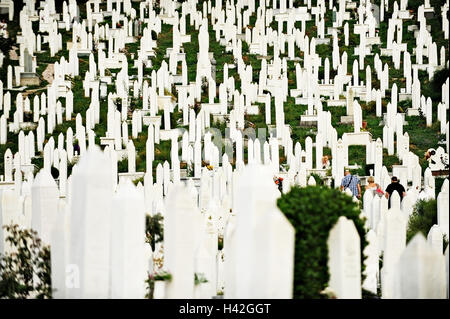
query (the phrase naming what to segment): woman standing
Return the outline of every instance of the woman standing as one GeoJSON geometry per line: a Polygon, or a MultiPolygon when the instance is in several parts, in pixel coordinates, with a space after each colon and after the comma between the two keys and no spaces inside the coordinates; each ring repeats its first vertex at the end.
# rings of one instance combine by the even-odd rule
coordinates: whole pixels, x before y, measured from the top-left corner
{"type": "Polygon", "coordinates": [[[374,196],[375,195],[377,194],[380,196],[384,195],[383,194],[383,192],[378,184],[374,182],[374,178],[373,176],[369,176],[367,180],[368,184],[365,187],[365,191],[372,191],[374,196]]]}

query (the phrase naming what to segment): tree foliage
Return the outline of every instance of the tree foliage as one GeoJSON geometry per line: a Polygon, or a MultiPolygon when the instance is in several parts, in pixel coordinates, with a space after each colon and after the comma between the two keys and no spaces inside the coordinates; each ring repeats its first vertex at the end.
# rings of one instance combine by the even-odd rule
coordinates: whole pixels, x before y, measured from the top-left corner
{"type": "MultiPolygon", "coordinates": [[[[281,196],[277,201],[278,206],[294,227],[296,231],[295,245],[294,298],[327,298],[321,293],[329,282],[328,259],[328,250],[327,243],[329,232],[340,216],[344,216],[353,221],[361,239],[361,256],[366,245],[364,224],[364,220],[359,218],[360,210],[352,198],[336,189],[322,186],[310,186],[302,188],[293,187],[290,192],[281,196]]],[[[361,271],[364,272],[363,257],[361,257],[361,271]]]]}
{"type": "Polygon", "coordinates": [[[10,252],[0,256],[0,298],[6,298],[21,299],[30,298],[45,299],[52,298],[51,281],[51,275],[50,250],[49,246],[44,246],[41,240],[37,237],[37,232],[31,229],[22,229],[17,225],[7,225],[3,227],[7,233],[5,243],[11,247],[10,252]]]}
{"type": "Polygon", "coordinates": [[[155,244],[163,241],[163,216],[159,213],[153,216],[147,215],[146,216],[146,226],[147,240],[151,246],[153,252],[154,250],[155,252],[155,244]]]}
{"type": "MultiPolygon", "coordinates": [[[[437,201],[434,199],[430,199],[428,200],[419,200],[415,205],[413,211],[409,219],[407,233],[407,244],[419,231],[427,238],[428,233],[433,225],[437,224],[437,201]]],[[[448,243],[448,239],[443,236],[444,246],[444,251],[448,243]]]]}

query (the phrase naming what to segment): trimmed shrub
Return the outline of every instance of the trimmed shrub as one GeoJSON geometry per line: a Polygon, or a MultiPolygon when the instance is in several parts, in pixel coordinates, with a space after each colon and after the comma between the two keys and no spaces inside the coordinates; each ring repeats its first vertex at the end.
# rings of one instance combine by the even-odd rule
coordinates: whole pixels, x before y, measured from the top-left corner
{"type": "Polygon", "coordinates": [[[277,203],[279,208],[286,216],[296,230],[295,249],[294,288],[293,298],[327,298],[320,293],[327,287],[329,280],[327,240],[331,229],[335,224],[340,216],[344,216],[353,221],[361,239],[361,271],[364,272],[364,260],[363,251],[367,244],[365,239],[364,220],[359,218],[360,212],[357,203],[353,202],[352,198],[336,189],[322,186],[309,186],[304,188],[295,187],[291,188],[290,192],[281,196],[277,203]]]}

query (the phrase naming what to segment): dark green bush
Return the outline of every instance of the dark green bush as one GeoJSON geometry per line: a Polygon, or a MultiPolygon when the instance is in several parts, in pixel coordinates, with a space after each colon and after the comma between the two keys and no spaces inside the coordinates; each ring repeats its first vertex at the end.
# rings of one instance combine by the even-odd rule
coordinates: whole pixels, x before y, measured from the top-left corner
{"type": "MultiPolygon", "coordinates": [[[[430,200],[419,200],[415,205],[412,213],[409,219],[407,233],[407,244],[419,231],[427,238],[428,233],[433,225],[437,224],[437,200],[432,199],[430,200]]],[[[444,246],[444,252],[448,243],[448,239],[443,236],[444,246]]]]}
{"type": "Polygon", "coordinates": [[[414,207],[413,212],[409,219],[407,233],[407,243],[413,238],[416,233],[421,232],[426,237],[431,227],[435,224],[437,224],[437,201],[433,199],[431,200],[419,200],[414,207]]]}
{"type": "Polygon", "coordinates": [[[435,95],[431,96],[433,100],[440,101],[442,97],[442,86],[450,75],[450,69],[446,68],[435,72],[431,81],[430,80],[430,85],[431,89],[434,94],[435,95]]]}
{"type": "Polygon", "coordinates": [[[52,298],[51,276],[50,250],[49,246],[43,246],[41,241],[38,237],[36,231],[29,229],[20,229],[18,225],[7,225],[3,227],[7,234],[5,242],[12,246],[13,252],[4,255],[0,255],[0,299],[6,298],[17,299],[33,298],[42,299],[52,298]],[[33,277],[39,278],[37,282],[34,282],[33,277]]]}
{"type": "MultiPolygon", "coordinates": [[[[293,298],[326,298],[321,292],[327,285],[329,281],[329,273],[327,264],[328,258],[328,250],[327,243],[329,232],[340,216],[344,216],[353,221],[361,239],[361,256],[363,256],[363,251],[367,244],[365,239],[364,220],[359,218],[360,212],[357,205],[352,198],[336,189],[320,186],[309,186],[303,188],[293,187],[290,192],[281,196],[277,203],[279,208],[286,216],[296,230],[295,251],[294,288],[293,298]]],[[[365,271],[363,262],[365,257],[361,257],[361,272],[365,271]]]]}
{"type": "Polygon", "coordinates": [[[124,173],[128,172],[128,159],[122,159],[122,160],[117,162],[117,165],[118,173],[124,173]]]}

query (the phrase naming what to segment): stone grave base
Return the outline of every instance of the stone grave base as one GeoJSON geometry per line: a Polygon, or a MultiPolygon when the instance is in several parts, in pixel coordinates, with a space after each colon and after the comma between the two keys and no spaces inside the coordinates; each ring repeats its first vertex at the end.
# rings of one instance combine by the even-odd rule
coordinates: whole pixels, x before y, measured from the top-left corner
{"type": "Polygon", "coordinates": [[[411,15],[410,14],[409,10],[399,10],[398,13],[398,18],[401,19],[412,19],[413,16],[411,15]]]}
{"type": "Polygon", "coordinates": [[[182,179],[186,179],[187,177],[187,169],[180,169],[180,180],[182,179]]]}
{"type": "Polygon", "coordinates": [[[215,122],[224,123],[229,116],[230,115],[223,114],[211,113],[212,117],[213,123],[215,122]]]}
{"type": "Polygon", "coordinates": [[[306,105],[308,105],[308,98],[302,97],[296,97],[295,100],[295,104],[306,105]]]}
{"type": "Polygon", "coordinates": [[[22,72],[20,76],[20,85],[23,86],[39,86],[40,84],[40,80],[39,76],[35,73],[22,72]]]}
{"type": "Polygon", "coordinates": [[[354,120],[354,116],[353,115],[349,116],[345,115],[347,116],[341,116],[340,121],[341,124],[353,124],[354,120]]]}
{"type": "Polygon", "coordinates": [[[350,164],[345,167],[346,168],[352,170],[354,170],[362,168],[362,166],[358,165],[356,163],[352,165],[350,164]]]}
{"type": "Polygon", "coordinates": [[[380,50],[381,56],[392,56],[392,49],[382,48],[380,50]]]}
{"type": "MultiPolygon", "coordinates": [[[[302,90],[298,89],[290,89],[290,96],[296,98],[302,93],[302,90]]],[[[265,99],[262,101],[265,102],[265,99]]]]}
{"type": "Polygon", "coordinates": [[[246,108],[246,110],[247,114],[252,115],[258,115],[259,113],[259,107],[257,105],[253,105],[246,108]]]}
{"type": "Polygon", "coordinates": [[[268,56],[258,55],[255,57],[260,60],[263,59],[269,60],[272,59],[272,56],[268,56]]]}
{"type": "Polygon", "coordinates": [[[399,93],[399,103],[400,101],[411,100],[412,98],[411,99],[412,95],[411,93],[410,93],[399,93]]]}
{"type": "Polygon", "coordinates": [[[120,183],[124,180],[129,180],[132,182],[137,179],[142,178],[146,175],[145,174],[144,172],[136,172],[134,173],[118,173],[119,179],[119,183],[120,183]]]}
{"type": "Polygon", "coordinates": [[[346,138],[348,145],[363,145],[365,146],[372,142],[372,136],[370,132],[365,131],[361,131],[361,132],[348,133],[344,133],[343,139],[344,138],[346,138]]]}
{"type": "Polygon", "coordinates": [[[4,177],[2,174],[0,177],[0,190],[13,189],[15,184],[13,181],[4,181],[4,177]]]}
{"type": "Polygon", "coordinates": [[[25,130],[33,130],[38,126],[37,123],[33,122],[21,122],[23,123],[19,123],[19,125],[20,129],[25,130]]]}
{"type": "Polygon", "coordinates": [[[407,111],[407,116],[419,116],[420,114],[419,109],[412,108],[408,108],[407,111]]]}
{"type": "Polygon", "coordinates": [[[202,109],[206,109],[210,112],[208,113],[216,113],[216,114],[221,112],[221,107],[220,103],[201,103],[201,104],[202,109]]]}
{"type": "Polygon", "coordinates": [[[323,44],[329,44],[331,39],[330,38],[326,38],[320,39],[322,38],[316,38],[316,45],[323,44]]]}
{"type": "Polygon", "coordinates": [[[328,107],[333,106],[337,106],[342,107],[346,106],[346,99],[341,99],[337,100],[331,99],[327,101],[328,107]]]}
{"type": "Polygon", "coordinates": [[[109,148],[114,148],[115,140],[114,138],[110,137],[100,137],[100,145],[104,145],[105,146],[109,145],[111,147],[109,148]]]}
{"type": "Polygon", "coordinates": [[[173,78],[174,83],[177,84],[181,84],[183,79],[182,75],[174,75],[173,78]]]}
{"type": "Polygon", "coordinates": [[[381,44],[381,39],[378,37],[369,37],[366,39],[367,43],[365,44],[370,45],[377,45],[381,44]]]}
{"type": "Polygon", "coordinates": [[[143,116],[143,125],[148,126],[151,124],[152,124],[159,127],[161,123],[161,116],[143,116]]]}
{"type": "Polygon", "coordinates": [[[58,21],[58,25],[57,23],[58,29],[65,29],[66,27],[66,23],[63,21],[58,21]]]}
{"type": "Polygon", "coordinates": [[[259,103],[265,103],[266,99],[266,95],[258,95],[257,98],[256,102],[259,103]]]}
{"type": "Polygon", "coordinates": [[[301,118],[300,123],[300,127],[315,127],[317,124],[317,115],[302,115],[301,118]]]}
{"type": "Polygon", "coordinates": [[[157,98],[158,110],[160,110],[164,111],[164,108],[166,104],[169,106],[170,112],[174,112],[173,111],[175,104],[172,96],[170,95],[159,96],[158,94],[157,98]]]}
{"type": "Polygon", "coordinates": [[[332,27],[328,27],[327,30],[327,35],[332,35],[334,30],[336,30],[338,34],[341,33],[341,29],[339,28],[332,27]]]}
{"type": "MultiPolygon", "coordinates": [[[[404,113],[399,113],[397,114],[401,114],[403,122],[403,125],[408,125],[408,123],[405,119],[405,116],[408,114],[404,113]]],[[[387,113],[383,113],[383,126],[385,122],[386,124],[387,122],[387,113]]]]}
{"type": "Polygon", "coordinates": [[[170,129],[172,130],[160,130],[159,134],[160,140],[164,141],[167,140],[171,140],[172,137],[176,136],[176,129],[174,130],[170,129]]]}

